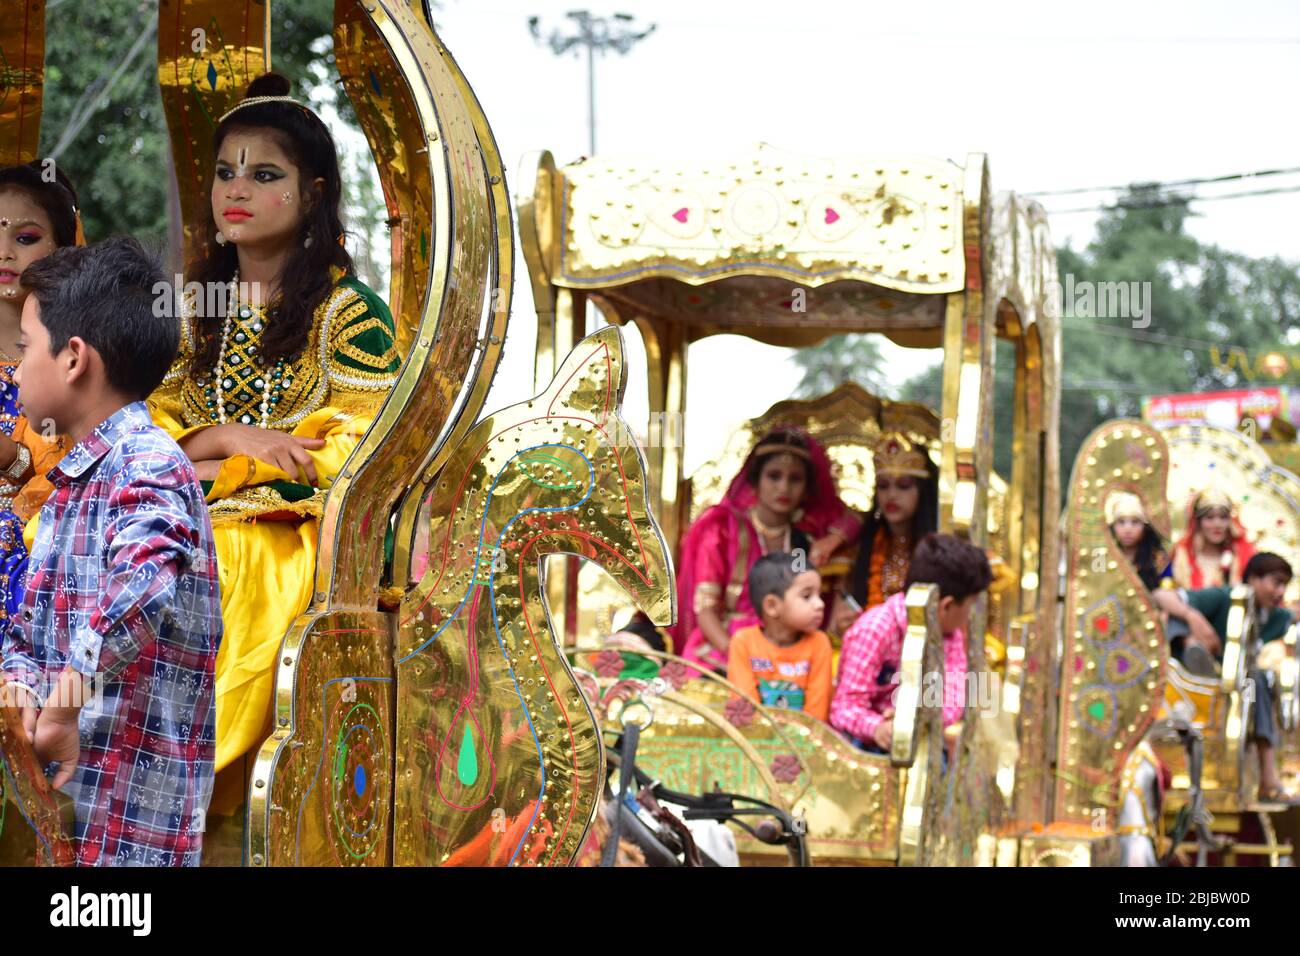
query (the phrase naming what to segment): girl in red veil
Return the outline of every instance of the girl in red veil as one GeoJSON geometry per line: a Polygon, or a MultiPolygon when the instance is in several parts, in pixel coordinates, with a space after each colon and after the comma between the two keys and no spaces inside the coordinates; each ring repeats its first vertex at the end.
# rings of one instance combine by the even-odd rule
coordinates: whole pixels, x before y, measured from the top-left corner
{"type": "Polygon", "coordinates": [[[723,501],[702,513],[682,540],[678,570],[680,620],[672,631],[675,652],[713,668],[726,669],[729,636],[741,627],[758,623],[748,598],[747,573],[760,556],[772,551],[796,552],[801,549],[811,568],[824,561],[841,544],[856,537],[861,522],[838,496],[829,461],[823,449],[812,438],[796,428],[778,429],[760,438],[730,485],[723,501]]]}
{"type": "Polygon", "coordinates": [[[1175,546],[1172,564],[1172,576],[1177,586],[1192,589],[1240,584],[1246,563],[1255,552],[1227,494],[1216,488],[1210,488],[1195,494],[1189,504],[1186,530],[1175,546]]]}

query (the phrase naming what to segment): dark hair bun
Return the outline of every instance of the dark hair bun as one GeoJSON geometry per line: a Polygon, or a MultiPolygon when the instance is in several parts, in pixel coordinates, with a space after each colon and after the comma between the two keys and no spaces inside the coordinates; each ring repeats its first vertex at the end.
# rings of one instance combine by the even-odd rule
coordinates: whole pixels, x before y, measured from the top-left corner
{"type": "Polygon", "coordinates": [[[245,98],[268,96],[286,96],[290,94],[292,85],[289,79],[281,74],[274,72],[268,72],[256,78],[250,84],[245,94],[245,98]]]}

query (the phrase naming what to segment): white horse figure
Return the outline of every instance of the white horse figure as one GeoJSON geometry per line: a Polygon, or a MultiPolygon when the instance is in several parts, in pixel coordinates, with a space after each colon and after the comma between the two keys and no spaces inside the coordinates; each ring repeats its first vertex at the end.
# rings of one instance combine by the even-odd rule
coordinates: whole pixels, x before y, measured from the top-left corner
{"type": "Polygon", "coordinates": [[[1121,865],[1128,867],[1153,867],[1158,865],[1157,847],[1161,814],[1160,770],[1157,758],[1149,743],[1144,740],[1130,755],[1124,767],[1119,796],[1119,812],[1117,829],[1121,846],[1121,865]]]}

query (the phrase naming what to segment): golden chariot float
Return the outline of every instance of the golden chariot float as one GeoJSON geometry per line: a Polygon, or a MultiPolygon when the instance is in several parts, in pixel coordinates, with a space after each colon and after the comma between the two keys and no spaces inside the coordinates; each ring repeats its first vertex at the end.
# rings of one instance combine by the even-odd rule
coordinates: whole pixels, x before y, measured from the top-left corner
{"type": "MultiPolygon", "coordinates": [[[[606,756],[637,727],[637,764],[682,793],[707,794],[717,786],[797,820],[812,863],[1064,866],[1117,864],[1125,838],[1159,839],[1148,731],[1181,721],[1202,735],[1206,770],[1174,781],[1221,815],[1253,813],[1242,748],[1240,688],[1254,640],[1244,599],[1223,680],[1201,689],[1169,663],[1160,619],[1104,526],[1105,499],[1121,490],[1138,494],[1166,533],[1170,464],[1181,467],[1180,443],[1136,422],[1110,422],[1089,439],[1075,464],[1064,523],[1057,461],[1061,355],[1053,254],[1042,209],[1010,193],[992,194],[984,155],[954,161],[886,154],[826,160],[761,148],[743,157],[683,162],[595,157],[559,168],[545,151],[526,160],[517,214],[538,318],[535,398],[495,413],[482,411],[505,339],[514,269],[512,215],[501,158],[476,98],[420,2],[336,0],[333,38],[338,77],[368,139],[392,228],[390,305],[405,363],[381,413],[329,490],[321,522],[314,600],[282,640],[266,742],[246,761],[247,797],[238,813],[207,820],[206,859],[254,866],[564,865],[592,859],[594,821],[611,788],[606,756]],[[635,607],[660,627],[675,619],[672,553],[690,519],[715,498],[755,437],[778,423],[802,426],[829,448],[846,501],[864,507],[873,485],[870,446],[883,429],[906,431],[939,465],[940,525],[996,552],[1008,582],[978,607],[967,653],[977,679],[997,675],[995,700],[973,695],[951,743],[924,697],[924,676],[942,671],[933,586],[911,588],[892,753],[873,756],[803,713],[768,709],[675,658],[602,646],[620,607],[635,607]],[[684,415],[689,345],[720,332],[798,348],[844,332],[879,332],[901,346],[944,350],[940,408],[882,400],[852,385],[813,400],[781,402],[743,427],[714,461],[687,477],[680,442],[655,440],[645,455],[619,411],[629,373],[620,328],[632,325],[645,343],[652,429],[684,415]],[[1014,371],[1010,474],[994,474],[993,378],[999,342],[1014,371]],[[588,299],[611,323],[587,335],[588,299]]],[[[158,65],[184,222],[207,200],[214,123],[272,61],[269,0],[159,0],[158,65]]],[[[70,863],[66,800],[50,791],[11,707],[0,708],[0,863],[70,863]]],[[[30,0],[0,27],[6,70],[0,98],[0,147],[7,163],[37,159],[44,62],[45,2],[30,0]]],[[[1299,763],[1294,630],[1278,688],[1289,767],[1299,763]]],[[[1300,482],[1258,475],[1284,522],[1298,514],[1300,482]]],[[[749,863],[792,859],[755,830],[740,829],[738,847],[749,863]]],[[[1272,835],[1260,851],[1274,862],[1291,849],[1272,835]]]]}
{"type": "MultiPolygon", "coordinates": [[[[899,732],[890,756],[869,755],[806,714],[767,710],[716,679],[660,654],[657,675],[617,662],[631,653],[599,649],[598,635],[611,629],[619,602],[588,569],[570,566],[551,594],[566,636],[595,685],[624,700],[604,711],[611,740],[629,719],[639,727],[638,761],[677,791],[743,791],[795,810],[805,824],[813,862],[1049,865],[1119,861],[1115,814],[1125,765],[1141,739],[1158,686],[1148,664],[1140,690],[1123,689],[1109,705],[1125,724],[1106,724],[1104,746],[1085,745],[1075,713],[1089,684],[1062,699],[1061,754],[1079,773],[1058,775],[1056,672],[1059,476],[1056,469],[1060,347],[1054,295],[1055,267],[1044,215],[1036,205],[1009,194],[991,194],[985,157],[973,154],[964,163],[891,155],[826,160],[761,148],[748,156],[679,162],[658,158],[590,158],[559,168],[544,151],[528,160],[518,216],[538,314],[538,382],[581,334],[588,299],[615,325],[636,325],[646,347],[652,425],[684,414],[689,345],[710,335],[733,332],[776,345],[809,346],[840,332],[877,332],[902,346],[944,348],[941,409],[880,400],[849,384],[817,400],[782,402],[738,430],[721,458],[686,478],[680,442],[658,442],[650,449],[652,506],[674,547],[692,516],[714,501],[756,437],[779,423],[805,428],[828,448],[846,501],[864,507],[873,483],[869,448],[881,430],[901,430],[928,448],[940,467],[941,526],[997,551],[1012,581],[979,612],[968,651],[973,671],[986,674],[985,625],[1005,650],[998,706],[967,710],[950,768],[940,776],[942,737],[932,708],[920,707],[920,675],[934,671],[941,637],[926,619],[927,588],[914,588],[899,698],[899,732]],[[1015,374],[1011,474],[1005,482],[992,472],[993,373],[997,340],[1010,342],[1015,374]],[[1112,810],[1110,820],[1097,827],[1099,799],[1112,810]]],[[[784,851],[741,833],[742,858],[782,860],[784,851]]],[[[1154,472],[1143,476],[1149,499],[1163,495],[1154,472]]]]}

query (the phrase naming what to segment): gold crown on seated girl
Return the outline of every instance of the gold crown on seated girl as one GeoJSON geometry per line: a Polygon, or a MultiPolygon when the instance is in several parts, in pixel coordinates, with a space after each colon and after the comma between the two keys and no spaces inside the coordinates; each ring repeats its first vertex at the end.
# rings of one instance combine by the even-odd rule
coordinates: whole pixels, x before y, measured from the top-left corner
{"type": "Polygon", "coordinates": [[[929,477],[924,450],[916,446],[900,432],[891,432],[881,435],[873,454],[873,462],[875,473],[879,475],[911,476],[921,478],[929,477]]]}

